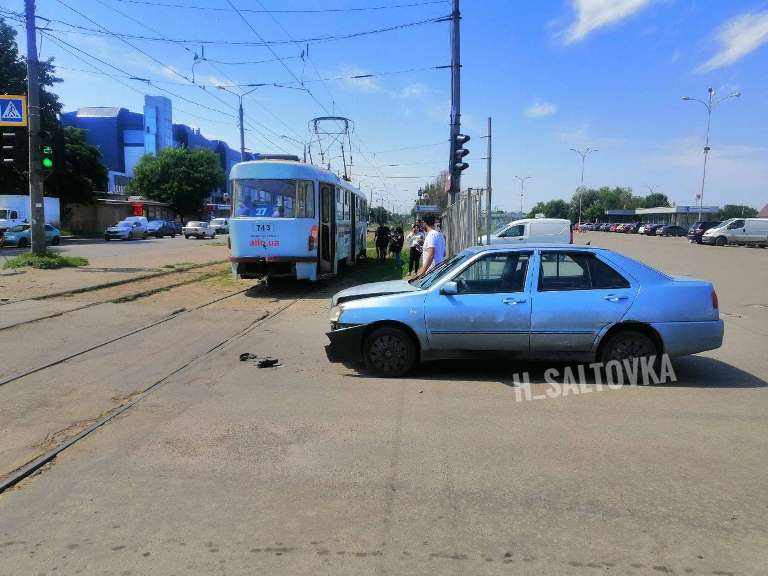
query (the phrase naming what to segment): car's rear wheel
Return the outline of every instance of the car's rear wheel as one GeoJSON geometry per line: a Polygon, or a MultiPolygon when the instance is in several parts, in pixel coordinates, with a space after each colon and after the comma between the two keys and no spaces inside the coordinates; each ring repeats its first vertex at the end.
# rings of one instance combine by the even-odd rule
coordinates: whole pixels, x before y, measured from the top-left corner
{"type": "Polygon", "coordinates": [[[186,234],[184,235],[185,239],[189,239],[190,237],[191,236],[186,234]]]}
{"type": "Polygon", "coordinates": [[[610,335],[601,348],[600,361],[604,364],[614,360],[621,362],[624,360],[628,360],[653,356],[658,356],[658,350],[656,344],[651,337],[641,331],[629,329],[622,329],[610,335]]]}
{"type": "Polygon", "coordinates": [[[52,245],[57,246],[60,244],[60,236],[54,236],[52,240],[52,245]]]}
{"type": "Polygon", "coordinates": [[[727,244],[727,240],[725,237],[721,236],[717,238],[715,243],[716,245],[721,247],[726,245],[727,244]]]}
{"type": "Polygon", "coordinates": [[[411,336],[405,331],[399,328],[391,326],[384,326],[375,329],[366,337],[363,347],[363,353],[365,364],[368,370],[377,375],[385,377],[400,377],[408,373],[416,363],[417,357],[417,348],[411,336]]]}

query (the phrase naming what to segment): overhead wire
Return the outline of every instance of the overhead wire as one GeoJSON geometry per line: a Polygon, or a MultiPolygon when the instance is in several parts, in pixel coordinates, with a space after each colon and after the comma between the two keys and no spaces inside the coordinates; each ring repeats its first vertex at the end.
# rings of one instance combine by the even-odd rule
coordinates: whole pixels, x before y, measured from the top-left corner
{"type": "MultiPolygon", "coordinates": [[[[426,1],[386,5],[359,7],[335,8],[299,9],[270,9],[272,10],[241,9],[242,12],[251,13],[312,14],[354,12],[375,11],[419,7],[443,4],[447,4],[447,0],[426,0],[426,1]]],[[[151,1],[147,0],[116,0],[120,2],[139,5],[146,5],[156,7],[165,7],[194,10],[227,12],[232,10],[226,8],[210,6],[151,1]]]]}

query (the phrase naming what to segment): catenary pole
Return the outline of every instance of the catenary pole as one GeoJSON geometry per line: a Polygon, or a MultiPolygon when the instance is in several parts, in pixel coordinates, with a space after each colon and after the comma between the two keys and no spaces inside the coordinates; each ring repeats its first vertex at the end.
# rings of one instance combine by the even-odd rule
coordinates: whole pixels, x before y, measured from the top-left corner
{"type": "Polygon", "coordinates": [[[460,132],[460,71],[461,67],[460,58],[460,0],[453,0],[451,36],[451,114],[449,172],[450,180],[450,199],[452,204],[456,201],[457,195],[460,191],[460,171],[454,167],[457,162],[456,155],[457,145],[456,140],[460,132]]]}
{"type": "Polygon", "coordinates": [[[45,218],[44,211],[44,195],[40,161],[40,117],[38,71],[38,60],[36,44],[35,13],[35,0],[25,0],[26,29],[27,43],[27,78],[28,118],[29,150],[29,186],[31,233],[31,250],[34,255],[43,255],[46,249],[44,231],[45,218]]]}
{"type": "Polygon", "coordinates": [[[488,116],[487,127],[486,175],[486,242],[489,246],[491,241],[490,241],[492,221],[491,206],[492,208],[492,118],[488,116]]]}

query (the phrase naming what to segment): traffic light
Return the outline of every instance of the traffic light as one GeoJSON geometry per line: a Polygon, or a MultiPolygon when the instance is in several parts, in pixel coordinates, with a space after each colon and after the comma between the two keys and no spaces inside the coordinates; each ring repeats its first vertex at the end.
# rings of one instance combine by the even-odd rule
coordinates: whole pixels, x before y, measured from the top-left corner
{"type": "Polygon", "coordinates": [[[62,133],[57,129],[55,132],[41,131],[40,136],[41,140],[40,151],[40,161],[42,176],[46,178],[62,169],[60,156],[63,151],[64,146],[62,133]]]}
{"type": "Polygon", "coordinates": [[[455,156],[454,169],[459,172],[463,171],[469,167],[469,164],[463,161],[464,157],[468,155],[470,151],[463,147],[470,139],[469,135],[458,134],[455,139],[455,156]]]}

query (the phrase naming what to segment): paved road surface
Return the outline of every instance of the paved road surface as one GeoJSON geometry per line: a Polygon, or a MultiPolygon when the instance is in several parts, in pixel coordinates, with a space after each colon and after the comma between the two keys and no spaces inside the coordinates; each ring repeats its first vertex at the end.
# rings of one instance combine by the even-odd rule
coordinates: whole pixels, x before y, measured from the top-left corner
{"type": "MultiPolygon", "coordinates": [[[[132,387],[118,375],[132,365],[137,386],[147,383],[154,364],[167,370],[188,355],[179,342],[202,343],[218,318],[224,335],[261,312],[282,310],[251,331],[194,360],[128,411],[60,455],[51,466],[0,497],[0,574],[449,574],[764,574],[768,559],[766,464],[768,360],[765,356],[768,251],[691,246],[679,240],[592,234],[578,238],[617,247],[671,273],[693,273],[716,280],[727,327],[726,345],[720,350],[675,362],[677,384],[616,390],[528,402],[517,402],[511,373],[526,368],[538,383],[543,365],[467,362],[424,366],[411,379],[391,380],[369,378],[325,361],[323,349],[328,297],[338,284],[301,294],[286,287],[221,301],[213,313],[191,314],[171,341],[168,329],[151,332],[123,349],[65,364],[46,377],[34,376],[0,387],[0,405],[24,397],[36,418],[3,414],[16,438],[41,414],[70,410],[69,397],[81,402],[80,378],[94,400],[132,387]],[[244,351],[281,358],[281,367],[262,370],[237,358],[244,351]],[[95,378],[105,363],[112,367],[115,379],[95,378]]],[[[203,297],[198,284],[154,296],[144,304],[149,313],[203,297]]],[[[27,339],[41,337],[42,322],[24,328],[27,339]]],[[[221,281],[210,289],[225,292],[236,287],[221,281]]],[[[140,300],[125,305],[126,314],[137,314],[140,300]]],[[[95,319],[80,318],[84,332],[95,319]]],[[[35,433],[26,429],[27,450],[35,433]]]]}

